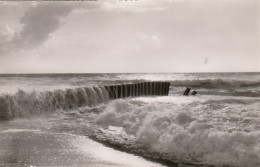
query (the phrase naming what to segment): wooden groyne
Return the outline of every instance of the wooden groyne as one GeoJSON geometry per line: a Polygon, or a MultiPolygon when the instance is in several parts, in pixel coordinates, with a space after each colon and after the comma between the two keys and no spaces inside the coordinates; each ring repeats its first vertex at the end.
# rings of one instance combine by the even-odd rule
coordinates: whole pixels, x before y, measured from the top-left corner
{"type": "Polygon", "coordinates": [[[127,84],[115,85],[105,86],[105,88],[109,94],[110,99],[124,98],[129,97],[150,96],[156,95],[157,96],[168,96],[169,92],[170,82],[143,82],[141,83],[127,84]]]}

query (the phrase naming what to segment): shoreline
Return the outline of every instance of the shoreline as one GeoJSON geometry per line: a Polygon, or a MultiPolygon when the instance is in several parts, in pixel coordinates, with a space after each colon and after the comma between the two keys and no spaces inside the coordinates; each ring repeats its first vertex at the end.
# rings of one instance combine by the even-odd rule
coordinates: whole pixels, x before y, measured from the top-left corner
{"type": "Polygon", "coordinates": [[[19,131],[13,131],[1,132],[0,141],[0,166],[38,166],[86,166],[87,163],[89,167],[96,167],[100,166],[105,167],[117,166],[134,167],[138,166],[155,167],[165,167],[165,166],[154,162],[148,161],[141,157],[131,154],[119,151],[92,140],[84,136],[73,135],[61,133],[48,133],[39,131],[31,130],[19,131]]]}

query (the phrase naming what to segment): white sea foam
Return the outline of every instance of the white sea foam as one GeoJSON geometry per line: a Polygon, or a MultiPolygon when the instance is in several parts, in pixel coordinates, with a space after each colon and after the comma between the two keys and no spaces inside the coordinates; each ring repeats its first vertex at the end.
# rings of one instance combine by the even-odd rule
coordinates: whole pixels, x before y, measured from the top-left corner
{"type": "Polygon", "coordinates": [[[212,103],[205,99],[198,101],[187,100],[186,96],[177,100],[175,96],[170,103],[170,98],[164,98],[161,102],[159,98],[139,98],[131,100],[115,100],[108,105],[104,112],[97,116],[96,123],[104,127],[114,126],[123,127],[127,134],[135,135],[138,142],[142,142],[149,146],[152,151],[167,153],[175,157],[186,159],[196,159],[206,163],[218,166],[226,165],[240,167],[258,167],[260,164],[260,132],[255,128],[260,122],[258,107],[260,103],[254,102],[245,107],[243,103],[234,103],[230,105],[227,103],[212,103]]]}

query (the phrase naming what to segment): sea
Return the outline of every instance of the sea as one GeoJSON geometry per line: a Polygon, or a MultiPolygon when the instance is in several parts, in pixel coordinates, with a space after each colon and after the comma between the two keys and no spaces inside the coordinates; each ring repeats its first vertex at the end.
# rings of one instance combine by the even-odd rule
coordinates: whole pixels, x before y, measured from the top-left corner
{"type": "Polygon", "coordinates": [[[46,166],[58,166],[62,167],[69,166],[110,167],[115,166],[132,167],[160,167],[164,166],[183,167],[260,167],[260,73],[129,73],[104,73],[100,74],[0,74],[0,166],[19,166],[23,167],[46,166]],[[146,96],[111,99],[104,86],[157,81],[170,82],[169,96],[146,96]],[[186,86],[198,92],[195,96],[183,96],[186,86]]]}

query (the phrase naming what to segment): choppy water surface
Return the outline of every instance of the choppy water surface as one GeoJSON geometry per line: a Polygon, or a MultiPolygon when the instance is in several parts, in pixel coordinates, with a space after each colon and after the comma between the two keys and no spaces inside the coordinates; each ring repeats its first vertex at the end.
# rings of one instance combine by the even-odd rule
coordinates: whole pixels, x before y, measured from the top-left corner
{"type": "MultiPolygon", "coordinates": [[[[260,167],[260,73],[203,73],[197,74],[179,73],[177,74],[84,74],[0,75],[0,135],[0,143],[5,143],[7,138],[13,139],[6,147],[0,146],[0,164],[7,163],[26,164],[27,160],[20,159],[12,161],[6,157],[8,148],[20,148],[18,140],[13,140],[21,135],[25,139],[31,135],[36,138],[51,136],[58,140],[61,134],[62,138],[71,141],[66,143],[74,143],[72,149],[78,153],[86,151],[87,147],[76,146],[74,141],[70,140],[70,135],[74,135],[79,140],[84,140],[90,138],[114,148],[135,154],[146,158],[155,160],[160,163],[172,166],[208,166],[212,165],[218,167],[226,166],[235,167],[260,167]],[[136,83],[142,81],[169,81],[171,84],[169,96],[161,97],[144,97],[110,100],[103,85],[126,83],[136,83]],[[198,91],[197,96],[182,96],[186,86],[198,91]],[[26,136],[24,129],[30,130],[30,135],[26,136]]],[[[27,154],[24,147],[22,152],[12,154],[25,154],[34,162],[38,162],[38,165],[47,166],[42,160],[38,160],[36,155],[27,154]]],[[[65,166],[70,164],[58,160],[50,162],[57,166],[65,166]]],[[[49,150],[50,154],[56,155],[60,144],[54,144],[57,149],[49,150]]],[[[69,156],[70,162],[77,161],[74,153],[69,156]]],[[[41,143],[36,143],[35,148],[39,150],[43,149],[41,143]]],[[[82,165],[84,161],[79,158],[78,165],[82,165]]],[[[140,166],[152,166],[155,164],[146,164],[140,166]]],[[[45,139],[46,147],[51,147],[45,139]]],[[[58,159],[65,158],[57,155],[58,159]]]]}

